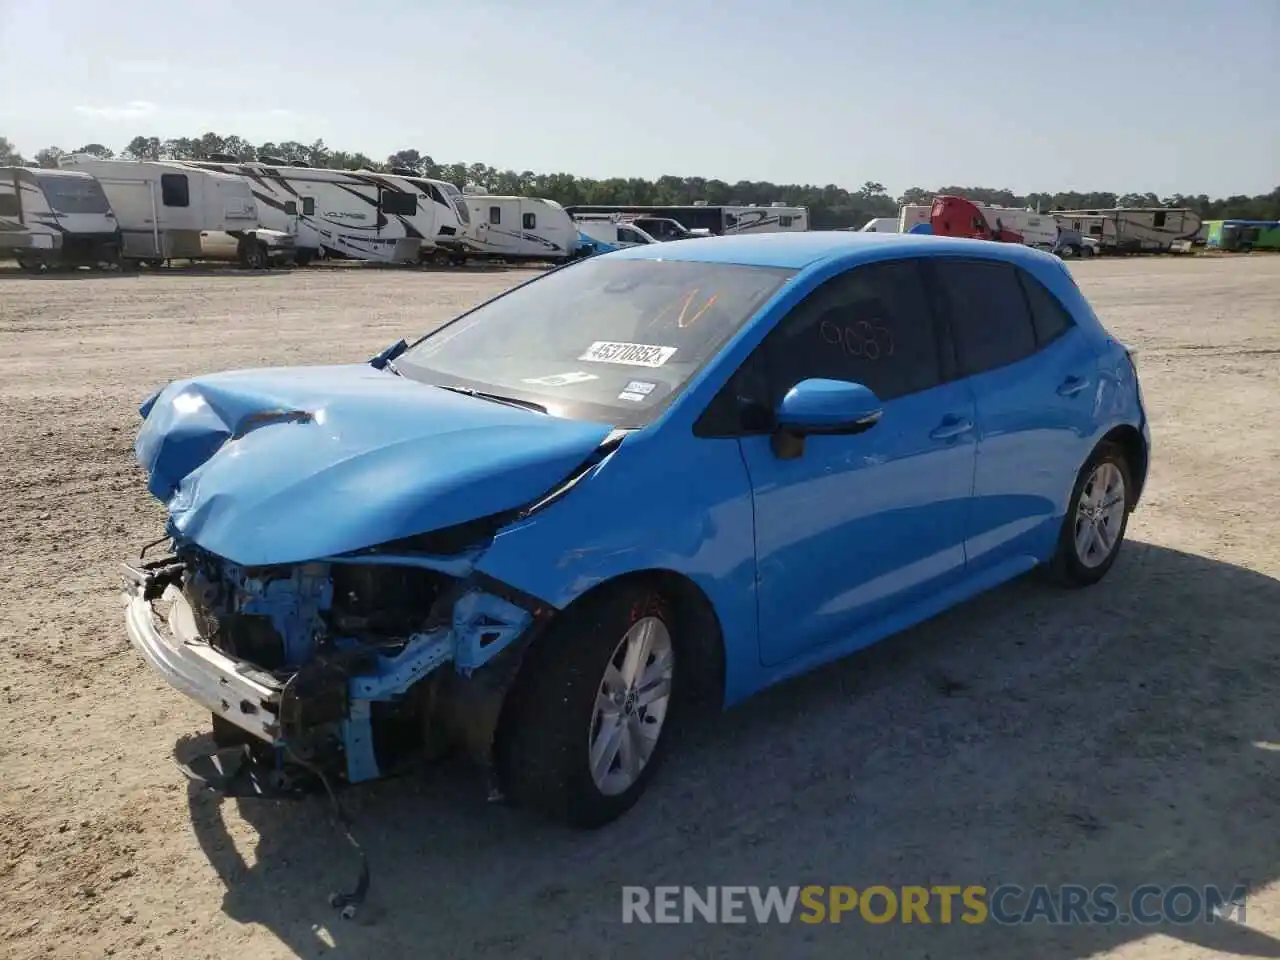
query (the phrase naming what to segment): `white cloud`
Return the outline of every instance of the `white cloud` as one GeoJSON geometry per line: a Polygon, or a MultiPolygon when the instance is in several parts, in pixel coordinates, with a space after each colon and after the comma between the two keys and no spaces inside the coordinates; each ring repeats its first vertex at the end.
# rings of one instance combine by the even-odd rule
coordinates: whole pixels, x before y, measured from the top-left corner
{"type": "Polygon", "coordinates": [[[155,114],[158,109],[157,105],[149,101],[139,100],[134,100],[121,105],[107,106],[88,106],[80,105],[75,107],[75,111],[83,115],[105,119],[134,119],[155,114]]]}

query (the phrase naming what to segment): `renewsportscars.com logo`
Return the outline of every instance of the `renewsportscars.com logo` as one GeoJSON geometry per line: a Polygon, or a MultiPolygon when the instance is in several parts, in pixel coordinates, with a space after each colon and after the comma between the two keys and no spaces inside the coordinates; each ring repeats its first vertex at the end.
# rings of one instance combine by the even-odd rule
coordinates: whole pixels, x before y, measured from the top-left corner
{"type": "Polygon", "coordinates": [[[1242,883],[1227,890],[1213,886],[1143,884],[1124,895],[1116,885],[1036,885],[1028,887],[1010,884],[996,887],[947,885],[890,887],[877,885],[860,889],[850,886],[779,886],[660,887],[624,886],[622,890],[622,919],[624,923],[803,923],[814,924],[859,921],[868,923],[981,924],[992,922],[1004,925],[1043,923],[1051,925],[1170,924],[1214,923],[1224,919],[1244,924],[1247,889],[1242,883]]]}

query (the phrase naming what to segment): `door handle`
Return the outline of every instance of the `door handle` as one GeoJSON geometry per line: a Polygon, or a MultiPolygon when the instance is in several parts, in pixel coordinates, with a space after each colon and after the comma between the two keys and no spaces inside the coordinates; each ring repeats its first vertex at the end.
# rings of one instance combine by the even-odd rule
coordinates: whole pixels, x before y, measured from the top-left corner
{"type": "Polygon", "coordinates": [[[1079,393],[1088,388],[1089,384],[1088,380],[1073,375],[1066,378],[1058,387],[1057,392],[1060,396],[1069,397],[1074,396],[1079,393]]]}
{"type": "Polygon", "coordinates": [[[930,433],[930,437],[934,439],[950,439],[972,431],[973,425],[970,420],[962,418],[948,418],[930,433]]]}

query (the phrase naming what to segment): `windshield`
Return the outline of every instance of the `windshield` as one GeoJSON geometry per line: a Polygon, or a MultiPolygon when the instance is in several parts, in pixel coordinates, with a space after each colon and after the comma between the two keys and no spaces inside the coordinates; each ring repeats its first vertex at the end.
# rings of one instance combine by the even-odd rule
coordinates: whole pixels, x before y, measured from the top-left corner
{"type": "Polygon", "coordinates": [[[444,181],[441,186],[445,193],[451,200],[457,212],[460,222],[464,224],[470,224],[470,213],[464,196],[460,190],[453,184],[444,181]]]}
{"type": "Polygon", "coordinates": [[[96,180],[85,177],[57,176],[36,176],[49,206],[54,212],[64,214],[105,214],[110,212],[110,206],[100,184],[96,180]]]}
{"type": "Polygon", "coordinates": [[[714,263],[602,257],[557,270],[508,292],[421,340],[395,362],[401,374],[432,384],[465,388],[537,403],[554,415],[638,428],[655,419],[714,354],[793,275],[795,270],[714,263]]]}

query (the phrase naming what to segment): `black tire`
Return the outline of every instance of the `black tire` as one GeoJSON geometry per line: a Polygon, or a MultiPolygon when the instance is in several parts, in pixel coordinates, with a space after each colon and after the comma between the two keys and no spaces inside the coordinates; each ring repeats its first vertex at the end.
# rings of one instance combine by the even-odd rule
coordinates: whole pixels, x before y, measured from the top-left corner
{"type": "Polygon", "coordinates": [[[312,262],[313,256],[311,250],[296,250],[293,260],[294,265],[298,267],[306,267],[312,262]]]}
{"type": "Polygon", "coordinates": [[[680,642],[668,600],[646,583],[633,582],[605,589],[568,609],[531,650],[505,706],[495,753],[495,767],[505,796],[514,803],[571,826],[588,829],[602,827],[628,811],[638,800],[660,766],[676,730],[682,708],[680,642]],[[610,796],[600,790],[591,773],[589,755],[597,698],[606,669],[630,627],[649,616],[659,619],[671,636],[672,666],[671,686],[665,717],[648,760],[628,789],[610,796]]]}
{"type": "Polygon", "coordinates": [[[1054,557],[1048,566],[1049,578],[1063,587],[1082,587],[1094,585],[1105,576],[1115,562],[1123,545],[1128,519],[1133,507],[1134,488],[1127,459],[1122,447],[1110,442],[1103,442],[1095,449],[1078,474],[1064,519],[1054,557]],[[1123,483],[1123,508],[1113,531],[1115,538],[1105,558],[1091,562],[1082,556],[1077,544],[1077,529],[1082,520],[1080,514],[1080,502],[1097,470],[1105,464],[1115,467],[1123,483]]]}
{"type": "Polygon", "coordinates": [[[255,239],[247,238],[241,241],[238,252],[238,259],[244,268],[253,270],[264,269],[269,265],[269,256],[266,246],[255,239]]]}

